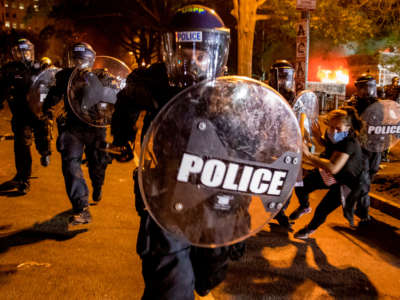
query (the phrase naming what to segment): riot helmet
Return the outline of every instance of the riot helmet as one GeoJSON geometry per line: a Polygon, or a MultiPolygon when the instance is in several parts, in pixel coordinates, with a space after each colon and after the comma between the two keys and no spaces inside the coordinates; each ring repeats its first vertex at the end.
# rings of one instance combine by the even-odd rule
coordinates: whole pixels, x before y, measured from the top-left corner
{"type": "Polygon", "coordinates": [[[48,57],[42,57],[40,61],[40,68],[43,70],[49,68],[52,64],[52,62],[50,58],[48,57]]]}
{"type": "Polygon", "coordinates": [[[295,89],[294,79],[294,75],[295,71],[291,63],[286,60],[278,60],[270,67],[269,85],[283,95],[287,100],[286,94],[288,93],[293,94],[295,89]]]}
{"type": "Polygon", "coordinates": [[[90,68],[92,67],[96,57],[96,53],[93,49],[92,46],[87,43],[83,42],[79,42],[72,45],[68,52],[68,67],[90,68]]]}
{"type": "Polygon", "coordinates": [[[34,46],[28,39],[22,38],[23,39],[19,39],[12,49],[12,55],[15,60],[20,61],[25,63],[29,63],[34,61],[34,46]]]}
{"type": "Polygon", "coordinates": [[[376,81],[374,77],[369,74],[363,74],[356,80],[355,85],[357,89],[357,96],[362,99],[367,98],[376,98],[377,96],[377,90],[376,81]]]}
{"type": "Polygon", "coordinates": [[[163,34],[162,43],[163,56],[171,85],[182,87],[186,87],[205,79],[211,79],[223,74],[226,69],[226,65],[228,57],[230,37],[230,31],[225,26],[222,20],[214,10],[200,5],[187,5],[177,11],[170,23],[170,27],[169,31],[163,34]]]}

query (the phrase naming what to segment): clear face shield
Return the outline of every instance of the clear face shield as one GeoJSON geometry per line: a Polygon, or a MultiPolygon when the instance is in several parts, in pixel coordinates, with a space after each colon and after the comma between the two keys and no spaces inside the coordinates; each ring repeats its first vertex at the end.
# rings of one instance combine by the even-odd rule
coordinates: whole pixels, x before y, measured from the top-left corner
{"type": "Polygon", "coordinates": [[[361,98],[376,98],[377,96],[377,90],[376,83],[372,81],[364,83],[359,83],[356,85],[357,91],[357,96],[361,98]]]}
{"type": "Polygon", "coordinates": [[[271,78],[269,84],[275,89],[279,92],[281,93],[285,91],[294,91],[294,69],[290,68],[275,68],[270,71],[271,78]]]}
{"type": "Polygon", "coordinates": [[[12,48],[12,55],[15,60],[25,62],[32,62],[34,59],[34,49],[33,45],[25,44],[19,44],[21,45],[17,45],[12,48]]]}
{"type": "Polygon", "coordinates": [[[224,74],[227,61],[229,49],[229,30],[220,30],[194,31],[188,31],[172,33],[165,33],[163,36],[163,55],[171,85],[182,87],[189,86],[206,79],[211,79],[224,74]]]}
{"type": "Polygon", "coordinates": [[[73,68],[77,67],[82,69],[86,68],[90,68],[93,66],[95,59],[95,54],[88,50],[84,47],[78,46],[76,46],[68,52],[68,67],[73,68]]]}

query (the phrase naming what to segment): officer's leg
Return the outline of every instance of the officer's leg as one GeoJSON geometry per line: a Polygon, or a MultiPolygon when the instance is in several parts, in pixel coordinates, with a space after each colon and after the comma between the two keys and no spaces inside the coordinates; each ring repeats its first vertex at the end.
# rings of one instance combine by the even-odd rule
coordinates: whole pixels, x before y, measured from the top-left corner
{"type": "Polygon", "coordinates": [[[222,247],[211,249],[205,248],[201,248],[192,246],[191,254],[191,258],[194,272],[195,276],[195,287],[196,291],[200,296],[204,296],[208,294],[212,289],[218,285],[225,279],[227,271],[229,259],[229,247],[222,247]]]}
{"type": "Polygon", "coordinates": [[[106,169],[110,161],[108,154],[104,151],[100,151],[101,147],[105,142],[105,129],[98,129],[96,133],[90,137],[90,143],[87,143],[85,150],[85,153],[88,160],[88,169],[93,188],[93,192],[92,195],[93,201],[98,202],[102,199],[102,187],[104,183],[106,169]]]}
{"type": "Polygon", "coordinates": [[[76,134],[67,130],[59,134],[57,145],[62,157],[62,169],[67,193],[73,207],[74,212],[78,213],[88,207],[88,188],[85,181],[81,167],[82,158],[84,145],[76,134]]]}
{"type": "Polygon", "coordinates": [[[190,300],[194,299],[194,278],[193,269],[190,257],[190,245],[176,238],[167,232],[160,228],[150,216],[143,208],[143,201],[140,195],[136,172],[135,174],[135,197],[136,205],[140,218],[140,226],[137,241],[137,252],[141,258],[142,262],[142,272],[145,285],[145,289],[142,299],[145,300],[162,299],[169,300],[190,300]]]}
{"type": "Polygon", "coordinates": [[[32,167],[32,159],[31,154],[30,147],[32,143],[32,131],[31,127],[26,124],[22,124],[18,122],[14,119],[12,122],[12,127],[14,134],[14,143],[15,163],[17,174],[15,178],[19,183],[18,189],[23,193],[27,193],[30,187],[29,180],[31,175],[32,167]]]}
{"type": "Polygon", "coordinates": [[[39,153],[41,157],[40,161],[43,166],[48,166],[50,162],[51,148],[51,128],[52,124],[51,124],[50,120],[37,120],[34,125],[34,132],[35,142],[36,148],[39,153]]]}

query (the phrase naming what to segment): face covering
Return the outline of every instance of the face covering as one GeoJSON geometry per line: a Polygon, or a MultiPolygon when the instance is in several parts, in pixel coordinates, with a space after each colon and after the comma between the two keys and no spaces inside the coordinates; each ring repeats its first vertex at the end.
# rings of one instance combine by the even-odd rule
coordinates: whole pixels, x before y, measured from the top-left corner
{"type": "Polygon", "coordinates": [[[333,134],[328,132],[327,131],[327,135],[331,142],[335,144],[341,141],[348,136],[348,131],[344,131],[342,132],[337,132],[333,134]]]}

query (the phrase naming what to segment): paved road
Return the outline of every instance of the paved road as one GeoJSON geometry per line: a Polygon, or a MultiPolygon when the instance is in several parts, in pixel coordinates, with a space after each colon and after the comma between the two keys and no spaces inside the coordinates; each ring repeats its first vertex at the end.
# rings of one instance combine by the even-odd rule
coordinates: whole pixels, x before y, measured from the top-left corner
{"type": "MultiPolygon", "coordinates": [[[[123,164],[114,163],[108,168],[104,192],[104,198],[100,205],[91,208],[94,223],[77,227],[68,227],[66,217],[70,204],[66,196],[61,170],[59,153],[54,153],[51,165],[46,168],[40,167],[38,156],[34,151],[32,190],[26,197],[12,194],[0,194],[0,299],[139,299],[143,289],[140,260],[135,252],[135,242],[138,230],[139,220],[134,210],[131,175],[133,163],[123,164]]],[[[349,227],[338,209],[308,242],[294,239],[293,234],[281,230],[273,222],[247,241],[247,253],[240,261],[231,263],[228,278],[207,298],[220,300],[287,299],[400,299],[400,221],[373,209],[372,214],[376,221],[374,226],[366,230],[356,230],[349,227]]],[[[0,183],[14,176],[12,141],[5,140],[0,143],[0,183]]],[[[7,116],[0,112],[0,134],[9,131],[7,116]]],[[[307,214],[294,225],[295,230],[301,229],[311,216],[307,214]]],[[[319,192],[312,196],[312,208],[323,194],[319,192]]],[[[291,212],[296,206],[295,198],[287,210],[291,212]]]]}

